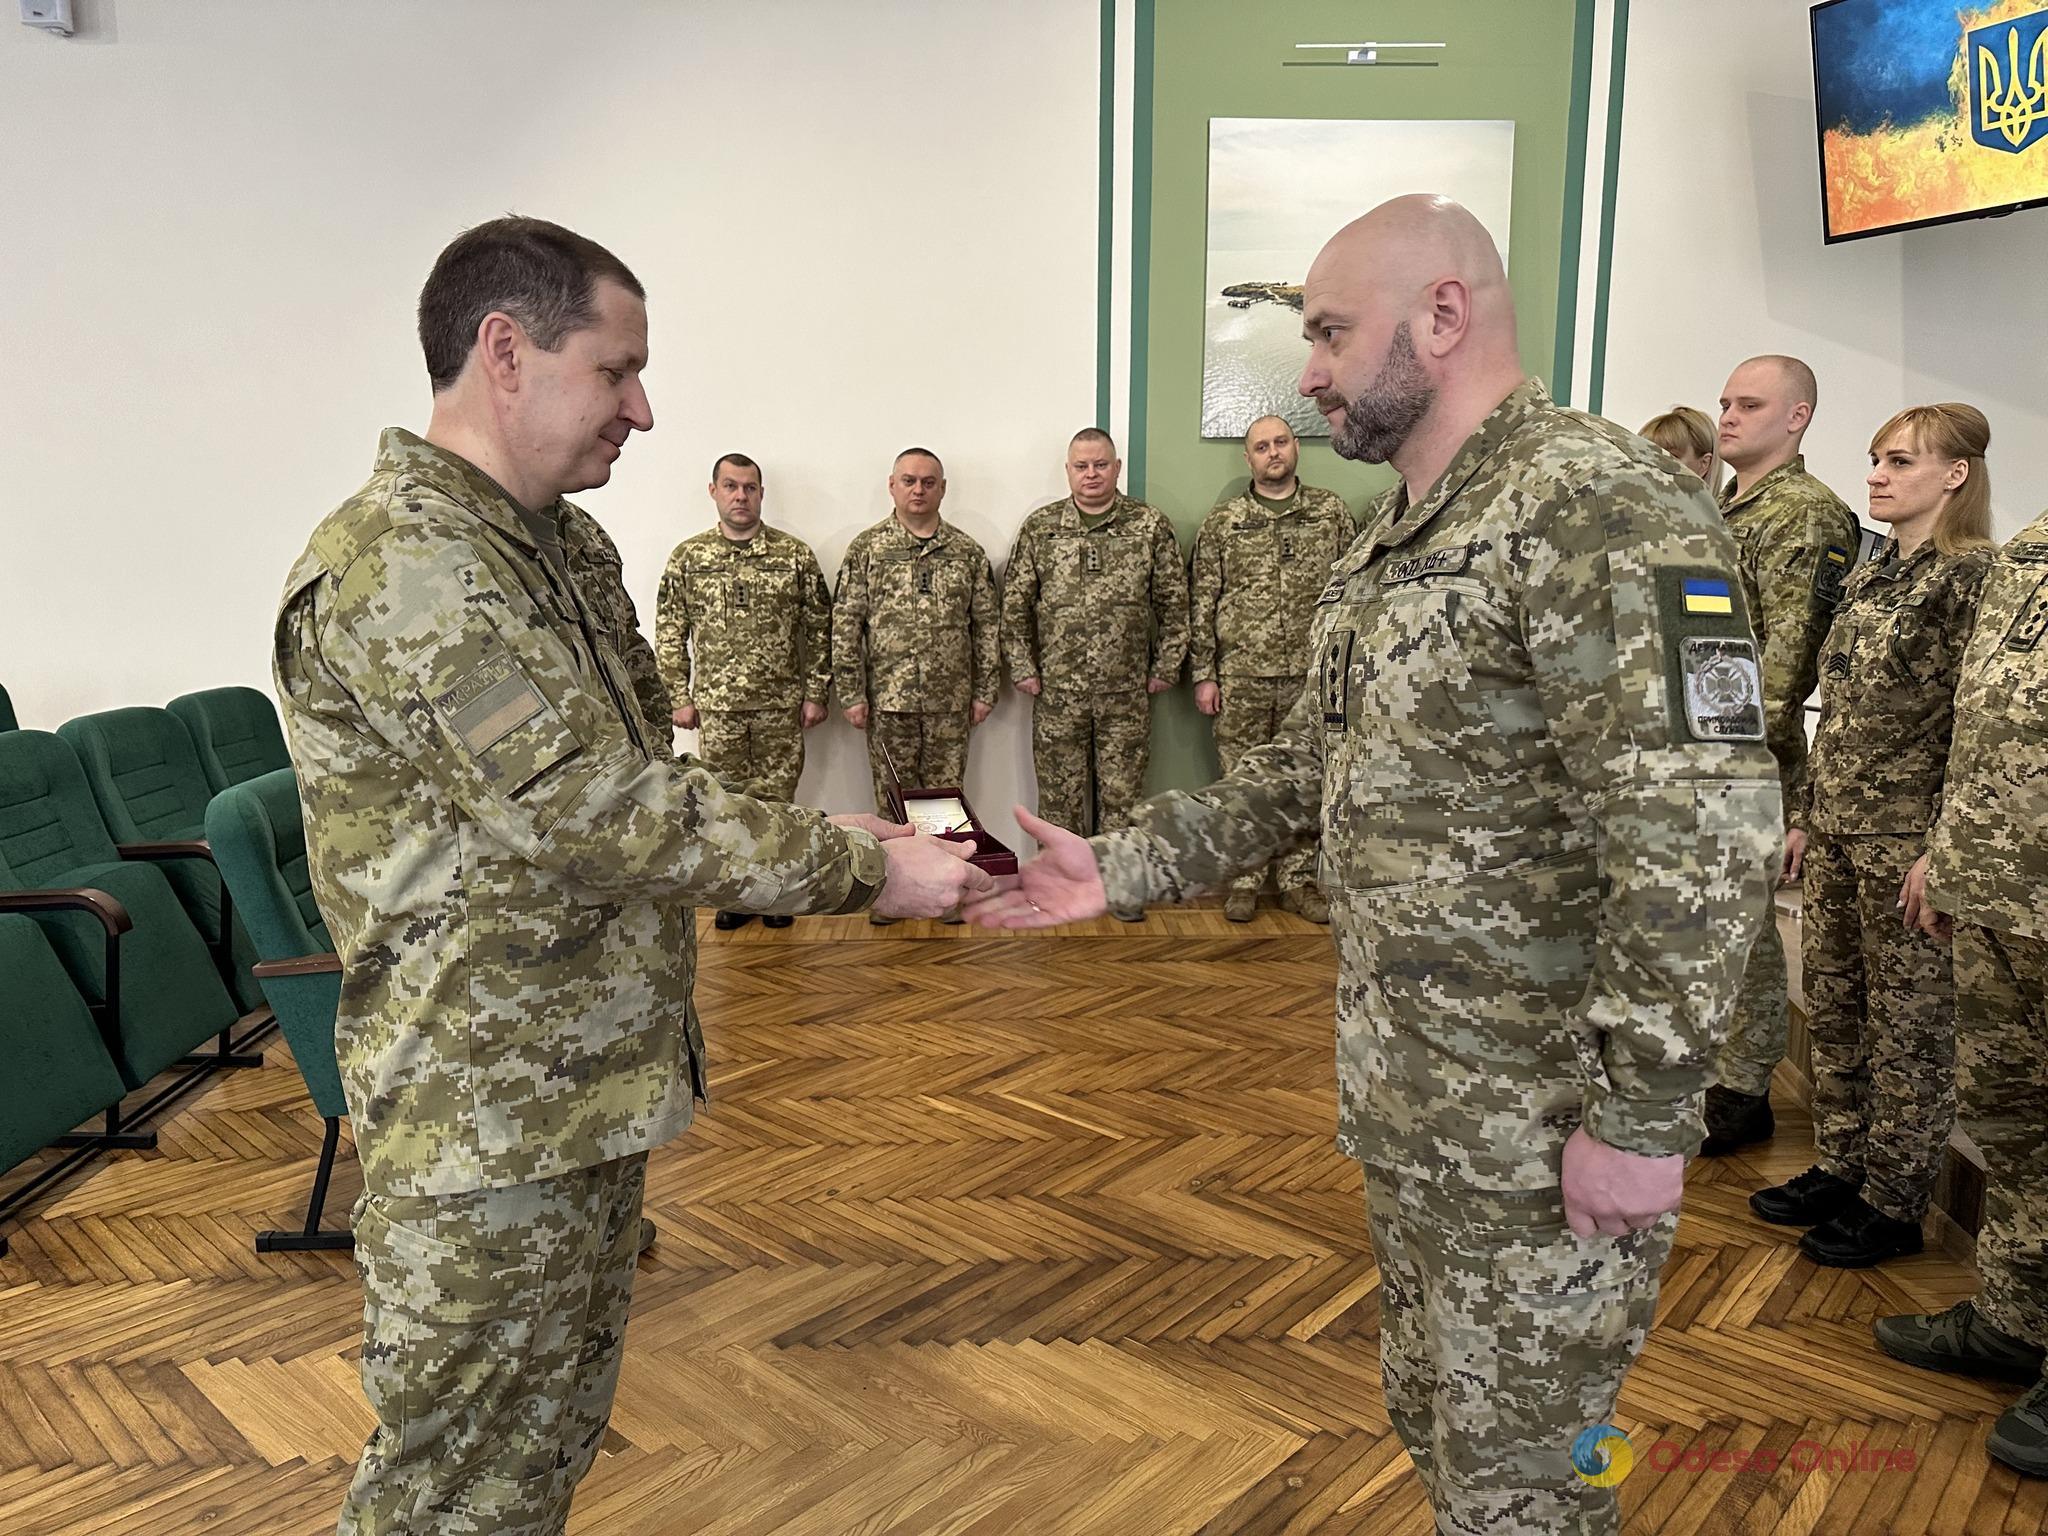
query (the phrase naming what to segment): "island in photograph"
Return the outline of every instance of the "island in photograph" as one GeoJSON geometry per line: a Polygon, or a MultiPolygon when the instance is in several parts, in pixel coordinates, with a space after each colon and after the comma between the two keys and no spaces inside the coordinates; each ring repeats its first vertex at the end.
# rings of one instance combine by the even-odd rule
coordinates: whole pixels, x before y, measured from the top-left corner
{"type": "Polygon", "coordinates": [[[1333,231],[1389,198],[1411,192],[1440,192],[1471,208],[1508,258],[1514,130],[1511,120],[1352,120],[1211,118],[1210,126],[1202,437],[1237,438],[1261,415],[1281,415],[1300,436],[1328,436],[1324,418],[1294,387],[1307,351],[1301,337],[1302,285],[1314,256],[1333,231]]]}

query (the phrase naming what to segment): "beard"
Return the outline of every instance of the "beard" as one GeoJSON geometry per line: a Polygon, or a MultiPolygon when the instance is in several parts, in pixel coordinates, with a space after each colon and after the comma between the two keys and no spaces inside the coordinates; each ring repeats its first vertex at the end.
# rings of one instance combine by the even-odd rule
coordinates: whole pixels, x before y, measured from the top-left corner
{"type": "Polygon", "coordinates": [[[1376,464],[1387,462],[1408,438],[1433,404],[1436,392],[1419,362],[1408,323],[1397,324],[1378,372],[1355,399],[1325,395],[1317,398],[1319,407],[1332,400],[1344,408],[1344,422],[1333,430],[1331,441],[1334,451],[1348,459],[1376,464]]]}

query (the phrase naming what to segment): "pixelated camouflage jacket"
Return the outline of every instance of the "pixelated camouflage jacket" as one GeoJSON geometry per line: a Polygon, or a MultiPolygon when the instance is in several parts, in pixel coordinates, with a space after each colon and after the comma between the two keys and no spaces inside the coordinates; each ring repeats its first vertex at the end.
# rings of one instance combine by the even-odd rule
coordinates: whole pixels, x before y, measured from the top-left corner
{"type": "Polygon", "coordinates": [[[1007,669],[1012,682],[1038,676],[1046,688],[1089,693],[1143,692],[1149,677],[1174,682],[1186,657],[1188,612],[1186,569],[1172,526],[1155,508],[1119,493],[1108,510],[1091,525],[1070,497],[1032,511],[1021,526],[1004,577],[1002,632],[1007,669]]]}
{"type": "Polygon", "coordinates": [[[1801,805],[1807,743],[1805,707],[1817,684],[1820,649],[1860,543],[1857,518],[1833,492],[1805,469],[1803,456],[1795,456],[1737,495],[1733,478],[1724,487],[1719,502],[1738,549],[1747,608],[1762,646],[1768,742],[1780,769],[1787,808],[1801,805]]]}
{"type": "Polygon", "coordinates": [[[1937,908],[1957,919],[2034,938],[2048,938],[2048,513],[2010,540],[1986,574],[1956,696],[1954,731],[1939,821],[1930,842],[1929,888],[1937,908]]]}
{"type": "Polygon", "coordinates": [[[842,560],[833,607],[834,686],[842,708],[864,703],[884,712],[966,712],[971,701],[993,705],[1000,686],[1000,612],[993,575],[985,550],[974,538],[942,518],[930,540],[919,540],[893,513],[855,536],[842,560]]]}
{"type": "Polygon", "coordinates": [[[1957,680],[1973,627],[1979,592],[1995,552],[1986,547],[1944,556],[1929,542],[1902,560],[1889,540],[1877,557],[1851,574],[1821,651],[1821,713],[1807,763],[1803,803],[1794,809],[1794,824],[1827,834],[1925,834],[1937,817],[1950,745],[1957,680]]]}
{"type": "Polygon", "coordinates": [[[1189,565],[1191,681],[1211,682],[1223,677],[1299,679],[1305,666],[1310,623],[1331,564],[1357,534],[1357,527],[1345,503],[1335,493],[1303,484],[1288,507],[1280,511],[1260,501],[1250,488],[1212,509],[1200,528],[1189,565]]]}
{"type": "Polygon", "coordinates": [[[808,544],[762,523],[748,541],[731,541],[715,526],[678,544],[666,564],[657,604],[656,657],[676,708],[692,706],[713,711],[794,708],[801,702],[825,704],[830,680],[831,595],[821,569],[808,544]]]}
{"type": "Polygon", "coordinates": [[[560,535],[568,573],[586,599],[586,604],[626,668],[645,724],[647,745],[656,756],[673,761],[672,704],[668,688],[661,677],[654,651],[639,627],[637,611],[625,587],[622,558],[609,535],[589,512],[566,500],[558,503],[560,535]]]}
{"type": "Polygon", "coordinates": [[[880,844],[807,811],[729,794],[701,767],[658,759],[612,628],[577,583],[556,575],[501,489],[467,463],[395,428],[384,433],[371,480],[319,524],[285,585],[272,664],[302,795],[312,887],[343,964],[335,1043],[367,1189],[397,1195],[452,1193],[543,1178],[657,1146],[687,1126],[701,1063],[690,1010],[689,902],[770,912],[851,911],[869,902],[886,869],[880,844]]]}
{"type": "Polygon", "coordinates": [[[1764,733],[1755,644],[1741,603],[1733,545],[1704,487],[1631,433],[1551,403],[1539,382],[1525,381],[1488,417],[1417,506],[1399,485],[1372,511],[1320,597],[1305,690],[1279,735],[1209,789],[1147,801],[1131,828],[1093,840],[1111,909],[1185,897],[1258,865],[1317,827],[1340,961],[1337,1001],[1340,1144],[1362,1159],[1435,1182],[1503,1190],[1556,1186],[1561,1145],[1574,1126],[1630,1152],[1671,1155],[1696,1148],[1716,1029],[1732,1001],[1778,859],[1781,800],[1764,733]]]}

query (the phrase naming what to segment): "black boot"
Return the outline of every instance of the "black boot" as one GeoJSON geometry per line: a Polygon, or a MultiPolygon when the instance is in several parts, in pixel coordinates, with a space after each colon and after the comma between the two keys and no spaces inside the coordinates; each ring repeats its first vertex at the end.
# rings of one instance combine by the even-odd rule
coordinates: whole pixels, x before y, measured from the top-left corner
{"type": "Polygon", "coordinates": [[[793,925],[794,917],[789,915],[767,915],[762,918],[763,928],[774,929],[786,929],[793,925]]]}
{"type": "Polygon", "coordinates": [[[1921,1253],[1924,1241],[1920,1224],[1888,1217],[1868,1204],[1859,1194],[1834,1218],[1810,1230],[1800,1241],[1800,1251],[1819,1265],[1843,1268],[1866,1268],[1892,1258],[1921,1253]]]}
{"type": "Polygon", "coordinates": [[[1816,1166],[1781,1185],[1760,1190],[1748,1197],[1753,1212],[1765,1221],[1788,1226],[1814,1226],[1830,1220],[1849,1206],[1857,1197],[1861,1187],[1861,1179],[1851,1183],[1816,1166]]]}
{"type": "Polygon", "coordinates": [[[1774,1132],[1775,1122],[1768,1095],[1748,1095],[1716,1085],[1707,1089],[1705,1105],[1706,1138],[1700,1152],[1702,1156],[1723,1156],[1749,1144],[1768,1140],[1774,1132]]]}
{"type": "Polygon", "coordinates": [[[749,913],[729,911],[718,911],[714,918],[714,926],[717,931],[726,932],[736,930],[752,919],[753,914],[749,913]]]}
{"type": "Polygon", "coordinates": [[[2040,1382],[1999,1418],[1986,1442],[1987,1450],[1991,1456],[2026,1475],[2038,1478],[2048,1477],[2048,1381],[2040,1382]]]}
{"type": "Polygon", "coordinates": [[[1920,1368],[1985,1377],[2031,1386],[2041,1378],[2045,1351],[1996,1328],[1978,1316],[1972,1301],[1965,1300],[1940,1313],[1899,1315],[1881,1318],[1873,1326],[1878,1345],[1893,1357],[1920,1368]]]}

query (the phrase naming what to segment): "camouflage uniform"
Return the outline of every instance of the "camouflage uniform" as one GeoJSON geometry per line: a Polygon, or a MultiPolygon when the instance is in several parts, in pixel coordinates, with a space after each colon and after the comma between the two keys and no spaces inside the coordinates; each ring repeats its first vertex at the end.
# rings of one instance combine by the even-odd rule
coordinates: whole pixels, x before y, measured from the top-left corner
{"type": "Polygon", "coordinates": [[[1955,686],[1991,551],[1941,556],[1931,542],[1902,560],[1895,545],[1852,575],[1822,652],[1821,716],[1807,766],[1805,804],[1791,819],[1809,834],[1803,874],[1803,969],[1813,1048],[1814,1114],[1819,1167],[1862,1188],[1865,1201],[1891,1219],[1918,1223],[1928,1204],[1954,1118],[1954,993],[1948,948],[1900,923],[1898,893],[1936,818],[1951,732],[1955,686]]]}
{"type": "Polygon", "coordinates": [[[805,760],[800,704],[824,705],[830,676],[830,593],[811,548],[789,534],[762,524],[747,541],[730,541],[716,526],[678,544],[665,567],[657,608],[656,655],[676,708],[698,708],[701,758],[727,787],[768,800],[791,801],[805,760]]]}
{"type": "MultiPolygon", "coordinates": [[[[1222,704],[1214,723],[1215,740],[1225,773],[1232,771],[1245,752],[1273,737],[1298,696],[1306,663],[1310,620],[1330,566],[1358,531],[1343,500],[1328,490],[1298,484],[1296,494],[1279,506],[1248,489],[1212,510],[1199,531],[1190,564],[1190,658],[1193,683],[1218,682],[1222,704]]],[[[1285,891],[1310,884],[1317,852],[1312,842],[1273,863],[1278,889],[1285,891]]],[[[1264,869],[1234,880],[1236,888],[1254,893],[1264,881],[1264,869]]]]}
{"type": "Polygon", "coordinates": [[[655,652],[640,629],[637,612],[625,586],[622,560],[610,536],[590,514],[567,500],[559,503],[558,536],[566,571],[627,671],[647,732],[648,745],[654,756],[673,762],[675,756],[671,721],[674,707],[669,689],[661,676],[655,652]]]}
{"type": "Polygon", "coordinates": [[[1956,696],[1954,739],[1939,822],[1931,839],[1929,891],[1937,909],[1954,918],[1960,1112],[1962,1125],[1985,1155],[1988,1184],[1975,1254],[1981,1282],[1975,1310],[1997,1329],[2038,1346],[2048,1346],[2048,1111],[2048,1062],[2041,1045],[2048,1032],[2048,745],[2048,514],[2013,538],[1985,578],[1976,624],[1956,696]]]}
{"type": "Polygon", "coordinates": [[[1040,817],[1082,833],[1124,827],[1143,792],[1150,744],[1149,677],[1174,682],[1187,652],[1188,597],[1185,566],[1171,525],[1150,506],[1120,494],[1100,517],[1085,516],[1070,498],[1036,509],[1023,521],[1005,574],[1002,625],[1004,655],[1012,682],[1036,676],[1042,687],[1033,704],[1033,749],[1040,817]]]}
{"type": "MultiPolygon", "coordinates": [[[[1859,545],[1857,518],[1825,485],[1805,471],[1803,457],[1797,455],[1736,495],[1732,479],[1722,493],[1721,507],[1738,548],[1744,595],[1762,648],[1768,743],[1779,768],[1787,808],[1801,804],[1807,748],[1804,708],[1816,685],[1821,646],[1859,545]]],[[[1717,1079],[1730,1090],[1753,1096],[1767,1094],[1772,1073],[1787,1049],[1789,978],[1771,894],[1766,891],[1762,921],[1717,1061],[1717,1079]]]]}
{"type": "Polygon", "coordinates": [[[964,785],[972,703],[994,704],[999,685],[1000,653],[998,599],[988,558],[979,542],[942,518],[930,539],[919,539],[893,514],[855,536],[842,562],[832,614],[835,686],[841,706],[869,705],[866,731],[878,810],[889,815],[884,746],[906,788],[964,785]]]}
{"type": "Polygon", "coordinates": [[[1334,569],[1315,616],[1308,685],[1280,733],[1214,787],[1148,801],[1130,829],[1093,843],[1111,904],[1184,899],[1264,860],[1317,826],[1340,964],[1336,1001],[1341,1146],[1365,1164],[1374,1250],[1383,1271],[1381,1365],[1390,1411],[1447,1532],[1615,1531],[1615,1495],[1581,1482],[1567,1458],[1576,1432],[1609,1417],[1622,1374],[1644,1340],[1676,1216],[1624,1237],[1576,1238],[1565,1225],[1559,1181],[1562,1147],[1574,1128],[1641,1155],[1686,1154],[1698,1147],[1713,1032],[1735,990],[1779,856],[1782,805],[1763,730],[1758,668],[1728,539],[1705,492],[1669,460],[1611,424],[1554,406],[1530,380],[1490,414],[1418,507],[1396,486],[1334,569]]]}
{"type": "MultiPolygon", "coordinates": [[[[363,1386],[378,1417],[342,1517],[346,1533],[557,1531],[605,1425],[630,1288],[644,1154],[685,1129],[703,1081],[702,1048],[690,1001],[692,901],[780,912],[856,910],[870,902],[886,868],[880,845],[818,816],[729,794],[700,766],[663,762],[620,647],[623,593],[596,593],[572,580],[497,486],[465,462],[395,428],[384,435],[370,482],[319,525],[288,579],[277,623],[273,666],[304,802],[311,883],[343,964],[335,1042],[366,1188],[356,1212],[357,1256],[366,1286],[363,1386]]],[[[555,509],[565,534],[578,514],[555,509]]]]}

